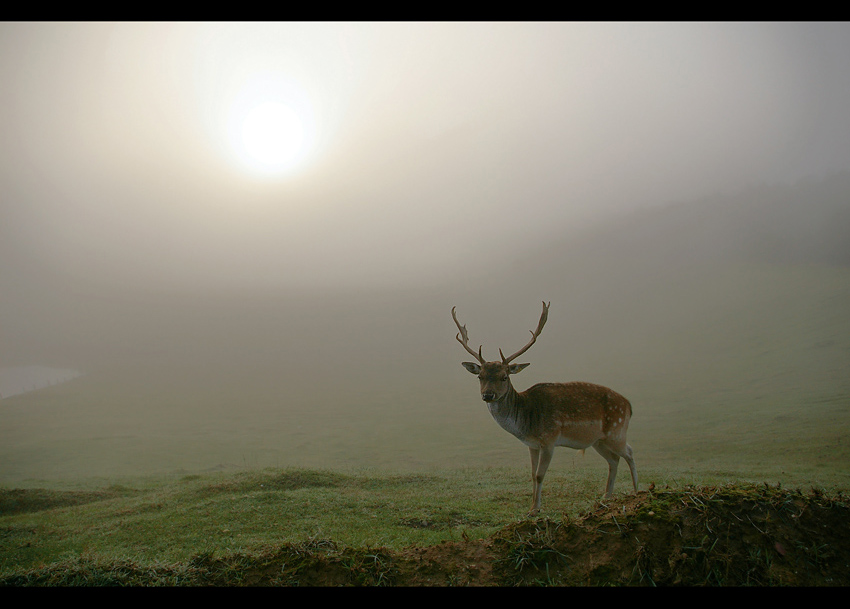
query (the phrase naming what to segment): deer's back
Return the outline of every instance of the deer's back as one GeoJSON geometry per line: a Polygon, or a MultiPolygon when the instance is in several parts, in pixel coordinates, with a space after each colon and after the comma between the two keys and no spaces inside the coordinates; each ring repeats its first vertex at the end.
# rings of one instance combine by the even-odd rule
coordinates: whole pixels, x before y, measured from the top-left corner
{"type": "Polygon", "coordinates": [[[603,432],[613,426],[628,421],[632,413],[631,404],[625,397],[613,390],[603,386],[584,382],[569,382],[567,383],[538,383],[520,394],[526,407],[538,411],[544,419],[562,420],[566,418],[572,421],[602,421],[603,432]]]}

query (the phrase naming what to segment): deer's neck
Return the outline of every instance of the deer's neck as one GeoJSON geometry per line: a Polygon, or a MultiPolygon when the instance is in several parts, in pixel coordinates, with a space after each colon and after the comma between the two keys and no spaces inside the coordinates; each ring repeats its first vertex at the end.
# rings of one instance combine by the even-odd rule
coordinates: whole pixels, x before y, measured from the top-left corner
{"type": "Polygon", "coordinates": [[[520,393],[510,386],[507,392],[499,401],[487,403],[490,413],[498,424],[504,429],[519,439],[523,441],[534,435],[539,414],[520,393]]]}

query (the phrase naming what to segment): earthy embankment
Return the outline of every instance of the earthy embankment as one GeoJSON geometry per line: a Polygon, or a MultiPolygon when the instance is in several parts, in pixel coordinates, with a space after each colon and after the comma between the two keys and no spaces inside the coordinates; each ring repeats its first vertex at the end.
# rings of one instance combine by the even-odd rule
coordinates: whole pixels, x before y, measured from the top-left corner
{"type": "MultiPolygon", "coordinates": [[[[850,582],[850,515],[845,497],[814,490],[804,491],[762,486],[693,487],[682,490],[651,489],[635,496],[623,495],[606,504],[600,503],[575,521],[528,520],[509,525],[486,539],[449,542],[427,547],[411,547],[398,551],[381,548],[346,548],[329,540],[313,539],[252,554],[198,555],[186,564],[139,565],[131,561],[107,562],[79,558],[8,576],[0,582],[2,586],[43,585],[324,586],[369,585],[404,586],[609,585],[660,585],[847,586],[850,582]]],[[[410,526],[430,526],[425,520],[410,526]]]]}

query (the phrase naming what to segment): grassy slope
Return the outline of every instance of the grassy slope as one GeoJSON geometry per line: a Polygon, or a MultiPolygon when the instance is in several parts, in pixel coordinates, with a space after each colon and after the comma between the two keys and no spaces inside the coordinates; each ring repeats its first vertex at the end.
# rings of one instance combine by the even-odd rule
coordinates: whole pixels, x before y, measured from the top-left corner
{"type": "MultiPolygon", "coordinates": [[[[659,486],[638,498],[623,494],[613,507],[595,551],[584,546],[599,535],[580,523],[573,532],[588,538],[570,551],[565,547],[553,552],[552,539],[539,528],[558,530],[590,512],[607,511],[606,503],[595,502],[597,479],[586,471],[554,476],[548,484],[546,519],[526,521],[518,520],[526,481],[513,470],[457,470],[425,474],[391,475],[373,472],[346,473],[292,469],[185,477],[174,481],[136,480],[133,486],[112,485],[97,491],[0,491],[0,582],[75,585],[134,583],[138,585],[173,585],[207,581],[193,566],[214,567],[229,585],[242,583],[248,573],[284,584],[283,568],[300,570],[294,584],[308,576],[298,562],[331,549],[344,575],[337,583],[331,568],[315,581],[321,585],[357,584],[363,568],[381,571],[380,565],[358,564],[403,552],[415,572],[417,556],[443,541],[458,542],[430,553],[450,580],[482,558],[476,552],[492,547],[489,540],[500,539],[508,553],[504,559],[521,569],[526,560],[539,567],[536,579],[525,574],[523,582],[548,580],[540,559],[562,569],[563,550],[575,555],[575,572],[568,568],[571,583],[588,583],[577,572],[598,567],[594,582],[636,583],[634,568],[614,566],[651,544],[659,555],[653,578],[675,567],[665,557],[671,543],[702,551],[728,572],[728,561],[753,562],[753,552],[772,551],[777,536],[792,550],[820,553],[827,564],[841,572],[845,553],[834,535],[846,536],[844,512],[836,512],[828,538],[821,540],[826,522],[817,524],[816,536],[794,519],[807,509],[787,503],[803,496],[763,485],[714,486],[713,476],[696,476],[702,487],[680,485],[675,492],[659,486]],[[783,518],[752,522],[753,511],[734,516],[726,511],[708,527],[692,523],[688,539],[681,538],[682,528],[668,530],[666,510],[722,508],[714,494],[768,495],[767,504],[792,508],[783,518]],[[729,542],[729,525],[748,530],[750,555],[740,546],[711,557],[717,541],[729,542]],[[790,530],[764,535],[765,527],[790,526],[790,530]],[[607,573],[611,568],[623,570],[624,580],[607,573]],[[613,542],[632,546],[621,551],[609,547],[613,542]],[[268,572],[263,564],[273,556],[275,567],[268,572]],[[633,520],[635,508],[644,516],[633,520]],[[835,565],[829,560],[839,550],[835,565]]],[[[680,562],[685,555],[673,550],[671,557],[680,562]]],[[[816,488],[809,497],[826,497],[816,488]]],[[[649,470],[648,479],[657,479],[658,472],[649,470]]],[[[375,584],[381,581],[368,578],[359,583],[375,584]]],[[[438,577],[432,582],[441,586],[447,581],[438,577]]],[[[837,507],[847,509],[839,494],[837,507]]]]}
{"type": "MultiPolygon", "coordinates": [[[[460,470],[430,474],[389,475],[375,472],[342,473],[326,471],[289,469],[246,472],[234,475],[213,474],[188,476],[169,482],[161,480],[137,480],[133,487],[113,485],[89,494],[60,491],[2,493],[3,535],[0,569],[25,568],[38,563],[91,553],[110,559],[129,557],[143,561],[187,561],[193,554],[241,551],[311,538],[326,539],[352,546],[385,546],[399,548],[409,544],[431,544],[461,536],[484,537],[513,519],[525,506],[526,482],[517,472],[498,470],[460,470]]],[[[563,491],[563,483],[555,477],[550,488],[553,495],[563,491]]],[[[582,505],[553,498],[552,508],[582,505]]]]}

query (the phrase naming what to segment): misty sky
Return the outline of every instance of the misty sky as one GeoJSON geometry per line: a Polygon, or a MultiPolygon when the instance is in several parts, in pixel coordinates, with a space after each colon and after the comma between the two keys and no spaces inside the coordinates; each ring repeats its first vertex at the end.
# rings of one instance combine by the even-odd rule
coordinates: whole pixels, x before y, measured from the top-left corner
{"type": "Polygon", "coordinates": [[[452,274],[471,273],[486,260],[506,259],[543,239],[637,207],[696,199],[755,185],[850,169],[850,27],[845,23],[574,23],[316,23],[304,24],[198,23],[1,23],[0,28],[0,235],[4,274],[48,268],[55,276],[110,284],[225,287],[428,283],[452,274]],[[291,166],[277,173],[245,156],[248,116],[264,104],[285,105],[296,119],[300,145],[291,166]]]}

